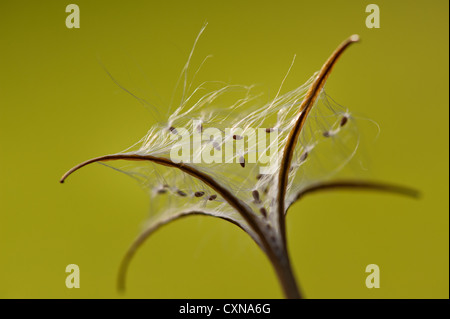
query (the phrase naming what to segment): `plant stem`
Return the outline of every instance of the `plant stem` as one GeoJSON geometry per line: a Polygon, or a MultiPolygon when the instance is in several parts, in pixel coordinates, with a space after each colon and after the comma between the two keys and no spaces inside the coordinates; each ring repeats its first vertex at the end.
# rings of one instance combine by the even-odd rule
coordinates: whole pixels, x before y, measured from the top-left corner
{"type": "Polygon", "coordinates": [[[285,298],[290,299],[303,299],[295,277],[288,254],[285,249],[281,255],[270,254],[268,253],[269,258],[276,273],[280,284],[284,294],[285,298]]]}
{"type": "Polygon", "coordinates": [[[274,269],[283,292],[286,299],[303,299],[295,277],[290,260],[286,244],[287,242],[286,238],[278,237],[280,236],[274,237],[267,233],[262,240],[262,245],[266,254],[268,257],[274,269]]]}

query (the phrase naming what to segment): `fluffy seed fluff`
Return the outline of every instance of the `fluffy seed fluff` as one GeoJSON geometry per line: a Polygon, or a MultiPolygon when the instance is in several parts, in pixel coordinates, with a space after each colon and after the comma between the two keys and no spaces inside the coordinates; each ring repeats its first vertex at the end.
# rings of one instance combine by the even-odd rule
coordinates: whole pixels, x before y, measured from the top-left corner
{"type": "Polygon", "coordinates": [[[290,206],[306,193],[322,189],[344,187],[382,190],[417,196],[416,192],[405,188],[367,182],[348,182],[326,183],[329,179],[341,170],[355,155],[360,144],[360,136],[355,118],[349,110],[341,106],[329,97],[324,90],[325,81],[342,52],[352,43],[359,40],[355,35],[343,42],[319,71],[304,84],[283,94],[283,85],[294,63],[295,57],[275,97],[268,102],[262,104],[253,86],[233,85],[220,82],[204,82],[195,87],[193,79],[198,71],[190,78],[190,62],[197,42],[206,24],[197,37],[181,75],[182,93],[178,104],[165,122],[155,124],[142,139],[125,151],[94,159],[78,165],[63,176],[62,181],[74,171],[90,163],[97,162],[114,168],[136,179],[147,190],[151,200],[150,215],[142,232],[132,244],[122,263],[119,280],[120,289],[124,287],[126,269],[137,248],[156,230],[173,220],[190,215],[203,215],[216,217],[230,222],[247,232],[268,256],[274,266],[287,298],[301,297],[290,266],[286,247],[284,221],[285,215],[290,206]],[[201,153],[220,154],[220,161],[214,162],[193,159],[199,154],[192,154],[188,162],[174,163],[171,158],[173,149],[192,149],[193,136],[196,132],[203,134],[201,153]],[[244,146],[225,158],[223,152],[229,143],[240,143],[244,146]],[[279,158],[274,171],[262,170],[271,159],[268,155],[279,158]],[[216,133],[208,135],[208,128],[214,128],[216,133]]]}
{"type": "MultiPolygon", "coordinates": [[[[315,73],[307,82],[291,91],[281,94],[282,87],[271,101],[261,104],[253,86],[233,85],[217,82],[204,82],[188,92],[189,82],[184,82],[183,97],[178,106],[164,123],[155,124],[142,139],[131,147],[117,154],[146,156],[150,155],[170,159],[173,148],[181,149],[187,145],[192,150],[192,139],[186,140],[181,133],[207,133],[209,128],[217,128],[223,133],[219,136],[211,136],[200,145],[202,152],[221,154],[221,162],[207,163],[203,161],[192,164],[194,153],[191,158],[191,165],[222,183],[244,202],[249,204],[257,218],[264,218],[266,223],[277,224],[274,212],[277,190],[277,178],[278,169],[272,174],[260,174],[260,168],[267,165],[267,156],[274,148],[280,159],[289,134],[300,115],[298,111],[307,91],[318,73],[315,73]],[[244,152],[235,152],[225,161],[225,147],[227,143],[236,143],[243,139],[244,152]],[[257,139],[258,128],[262,128],[267,137],[265,145],[249,143],[248,141],[257,139]],[[253,191],[258,191],[259,201],[253,198],[253,191]],[[272,142],[270,138],[272,134],[277,134],[278,139],[272,142]],[[266,212],[267,218],[261,215],[261,210],[266,212]]],[[[289,207],[301,190],[318,181],[327,179],[337,173],[355,154],[359,144],[359,135],[357,125],[349,110],[336,103],[322,90],[302,132],[295,150],[289,174],[289,181],[285,206],[289,207]]],[[[125,162],[103,163],[127,174],[139,181],[149,192],[151,199],[151,205],[148,228],[185,211],[190,210],[220,217],[225,216],[247,227],[246,222],[231,206],[212,189],[197,179],[181,171],[149,162],[135,162],[125,162]]],[[[189,60],[182,72],[182,78],[189,72],[189,60]]]]}

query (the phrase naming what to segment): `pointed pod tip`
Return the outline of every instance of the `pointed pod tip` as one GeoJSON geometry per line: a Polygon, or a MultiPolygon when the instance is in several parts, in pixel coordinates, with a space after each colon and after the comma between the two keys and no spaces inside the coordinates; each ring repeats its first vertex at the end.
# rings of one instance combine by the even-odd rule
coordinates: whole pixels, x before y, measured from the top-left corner
{"type": "Polygon", "coordinates": [[[67,172],[60,178],[59,183],[64,184],[64,183],[67,178],[69,174],[69,172],[67,172]]]}
{"type": "Polygon", "coordinates": [[[419,190],[413,189],[412,189],[410,193],[411,197],[413,197],[415,199],[422,199],[423,195],[419,190]]]}
{"type": "Polygon", "coordinates": [[[360,40],[360,36],[357,34],[353,34],[355,35],[350,36],[350,38],[349,38],[351,42],[359,42],[360,40]]]}

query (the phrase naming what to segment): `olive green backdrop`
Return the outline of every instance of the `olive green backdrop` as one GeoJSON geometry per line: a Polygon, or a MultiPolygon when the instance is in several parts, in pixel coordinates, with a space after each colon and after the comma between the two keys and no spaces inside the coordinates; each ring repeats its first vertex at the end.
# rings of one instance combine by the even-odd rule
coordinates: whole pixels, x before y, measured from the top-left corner
{"type": "Polygon", "coordinates": [[[180,220],[158,232],[141,250],[131,265],[126,295],[118,294],[115,287],[117,270],[123,253],[140,229],[148,214],[148,196],[131,178],[99,165],[94,165],[79,172],[63,185],[58,183],[60,176],[73,165],[91,157],[121,151],[138,140],[155,121],[147,109],[113,83],[101,65],[106,67],[123,86],[156,103],[163,114],[196,35],[206,20],[209,24],[194,56],[194,66],[210,53],[214,56],[203,69],[200,79],[259,85],[262,91],[274,96],[294,54],[298,58],[286,84],[286,90],[301,84],[315,72],[339,43],[351,34],[358,33],[363,38],[342,57],[328,81],[327,90],[332,97],[353,111],[378,121],[382,132],[375,144],[367,145],[371,166],[369,177],[412,186],[422,190],[423,199],[415,200],[389,195],[352,192],[323,193],[306,198],[295,206],[288,217],[288,240],[296,275],[305,295],[310,298],[448,298],[449,269],[448,170],[448,1],[374,1],[380,7],[381,29],[368,29],[365,25],[367,1],[74,1],[81,9],[81,29],[68,29],[65,25],[67,1],[3,1],[0,5],[0,298],[281,298],[282,294],[269,262],[248,237],[235,227],[219,220],[197,217],[180,220]],[[365,267],[373,262],[381,268],[381,288],[369,290],[365,285],[365,267]],[[79,264],[81,272],[81,289],[67,289],[65,267],[72,263],[79,264]]]}

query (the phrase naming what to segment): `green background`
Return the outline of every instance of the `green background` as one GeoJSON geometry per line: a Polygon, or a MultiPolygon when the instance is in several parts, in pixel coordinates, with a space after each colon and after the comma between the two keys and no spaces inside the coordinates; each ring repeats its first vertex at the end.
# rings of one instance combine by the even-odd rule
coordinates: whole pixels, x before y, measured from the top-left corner
{"type": "Polygon", "coordinates": [[[178,221],[156,233],[137,255],[130,268],[127,294],[119,295],[115,288],[118,266],[124,252],[141,227],[148,213],[148,196],[131,178],[99,165],[85,168],[62,186],[57,181],[65,171],[76,163],[95,156],[119,152],[137,141],[155,121],[144,107],[113,83],[101,66],[105,66],[123,86],[157,103],[164,112],[196,35],[206,20],[209,24],[194,56],[194,66],[210,53],[214,56],[202,70],[202,79],[221,80],[243,84],[258,84],[273,97],[295,53],[298,58],[284,89],[292,89],[306,81],[342,40],[354,33],[360,34],[362,41],[345,53],[328,81],[327,90],[332,97],[353,111],[375,120],[381,125],[381,135],[375,144],[370,145],[371,178],[417,187],[424,194],[420,200],[380,194],[341,192],[316,194],[295,205],[288,217],[288,240],[295,272],[304,293],[308,298],[449,298],[448,173],[448,1],[376,1],[380,8],[381,29],[368,29],[365,25],[367,1],[74,1],[81,9],[81,29],[68,29],[65,25],[67,1],[3,1],[0,5],[0,147],[0,298],[281,298],[282,294],[268,260],[245,234],[232,225],[213,219],[194,217],[178,221]],[[365,288],[365,266],[372,263],[379,264],[381,271],[381,289],[365,288]],[[67,289],[65,267],[72,263],[79,264],[81,272],[81,289],[67,289]]]}

